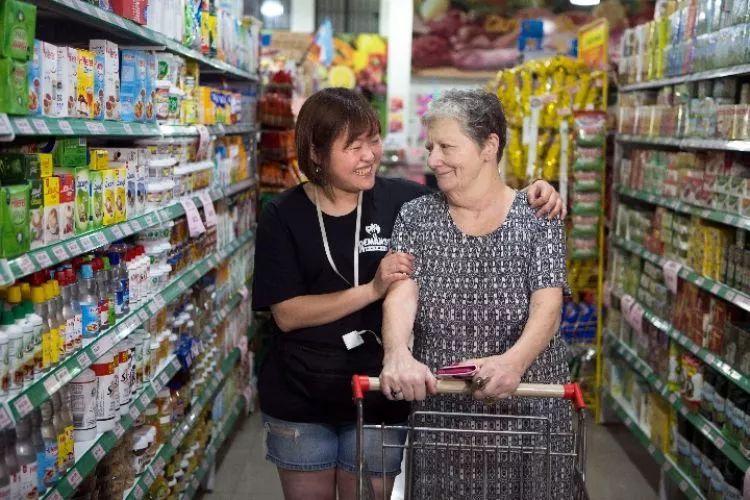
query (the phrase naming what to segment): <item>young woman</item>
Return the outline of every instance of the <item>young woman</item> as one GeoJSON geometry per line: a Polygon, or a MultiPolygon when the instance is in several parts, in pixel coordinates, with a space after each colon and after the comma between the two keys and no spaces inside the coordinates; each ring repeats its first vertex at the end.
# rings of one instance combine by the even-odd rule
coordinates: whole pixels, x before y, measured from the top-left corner
{"type": "MultiPolygon", "coordinates": [[[[380,374],[383,357],[380,336],[382,317],[382,298],[393,283],[406,279],[413,272],[413,256],[388,252],[393,224],[402,205],[429,192],[425,187],[401,180],[376,177],[382,154],[378,118],[368,103],[356,92],[338,88],[322,90],[309,98],[300,110],[296,127],[296,144],[300,168],[310,181],[285,192],[269,203],[261,216],[257,230],[253,306],[257,311],[270,310],[276,326],[270,350],[259,374],[259,392],[266,433],[267,459],[277,466],[286,500],[335,500],[354,498],[356,471],[354,409],[351,399],[350,381],[352,373],[380,374]]],[[[366,460],[372,474],[389,478],[386,482],[374,480],[377,496],[392,488],[393,478],[400,472],[401,452],[395,449],[385,454],[385,471],[381,470],[380,435],[365,438],[366,460]]],[[[405,421],[410,408],[406,402],[391,402],[379,394],[370,394],[365,401],[365,412],[368,422],[395,424],[405,421]]],[[[559,215],[564,207],[551,185],[539,180],[529,190],[530,205],[551,218],[559,215]]]]}

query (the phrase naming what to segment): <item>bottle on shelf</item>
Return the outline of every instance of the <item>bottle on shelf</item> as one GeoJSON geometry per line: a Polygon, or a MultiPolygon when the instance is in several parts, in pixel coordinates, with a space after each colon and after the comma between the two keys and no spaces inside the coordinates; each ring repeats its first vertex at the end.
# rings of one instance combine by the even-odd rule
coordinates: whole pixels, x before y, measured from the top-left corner
{"type": "Polygon", "coordinates": [[[123,269],[120,256],[117,252],[111,252],[108,254],[111,270],[111,276],[110,281],[114,295],[115,316],[119,318],[126,314],[129,311],[125,299],[126,292],[125,287],[127,277],[123,275],[123,269]]]}
{"type": "Polygon", "coordinates": [[[107,294],[108,286],[106,282],[106,277],[102,260],[99,258],[94,258],[91,263],[94,273],[94,279],[96,283],[96,295],[98,299],[98,306],[100,331],[104,331],[109,328],[109,302],[107,294]]]}
{"type": "Polygon", "coordinates": [[[26,500],[32,500],[39,497],[39,492],[36,484],[38,479],[37,472],[38,465],[36,452],[32,440],[32,429],[30,415],[21,419],[16,425],[16,454],[18,462],[20,478],[19,479],[19,490],[20,498],[26,500]]]}
{"type": "Polygon", "coordinates": [[[46,456],[44,441],[41,430],[42,424],[42,419],[41,410],[38,408],[31,413],[32,431],[31,437],[36,456],[37,466],[37,488],[40,495],[43,495],[47,488],[45,484],[46,456]]]}
{"type": "Polygon", "coordinates": [[[37,380],[41,377],[43,369],[42,336],[43,336],[43,319],[35,310],[31,295],[31,290],[27,283],[23,283],[30,289],[27,297],[22,286],[22,294],[24,294],[24,304],[26,312],[26,319],[32,328],[33,342],[32,358],[34,379],[37,380]]]}
{"type": "Polygon", "coordinates": [[[116,354],[118,358],[117,372],[119,395],[120,415],[127,415],[130,409],[131,395],[131,378],[130,380],[131,371],[130,344],[128,339],[124,339],[119,345],[115,347],[116,354]]]}
{"type": "Polygon", "coordinates": [[[131,249],[126,252],[126,263],[128,279],[128,286],[129,304],[132,309],[134,309],[138,307],[140,299],[140,283],[138,278],[137,257],[135,254],[135,249],[131,249]]]}
{"type": "Polygon", "coordinates": [[[80,304],[82,316],[82,330],[83,338],[96,338],[100,331],[98,308],[98,298],[96,294],[96,285],[94,278],[93,270],[90,264],[85,264],[81,266],[80,286],[81,286],[80,304]]]}
{"type": "Polygon", "coordinates": [[[44,478],[45,484],[48,488],[55,484],[60,476],[57,465],[59,449],[58,446],[58,436],[54,424],[54,415],[53,404],[51,400],[47,400],[42,404],[41,409],[42,422],[41,431],[45,447],[44,478]]]}
{"type": "Polygon", "coordinates": [[[80,306],[80,289],[77,272],[75,268],[68,268],[67,273],[70,284],[71,299],[75,313],[75,331],[76,335],[75,346],[74,346],[76,350],[81,348],[83,336],[82,323],[82,314],[80,306]]]}
{"type": "Polygon", "coordinates": [[[53,412],[52,421],[55,431],[57,442],[57,459],[56,466],[58,474],[62,476],[66,474],[67,457],[68,449],[67,436],[60,392],[58,391],[52,395],[51,399],[53,412]]]}
{"type": "Polygon", "coordinates": [[[10,376],[9,395],[17,395],[24,387],[23,339],[23,332],[16,324],[13,313],[9,310],[5,310],[2,314],[2,328],[8,336],[8,363],[10,376]]]}
{"type": "Polygon", "coordinates": [[[16,453],[16,435],[14,429],[8,429],[3,432],[5,445],[5,463],[9,478],[10,490],[10,499],[20,498],[20,472],[18,460],[16,453]]]}
{"type": "Polygon", "coordinates": [[[0,430],[0,498],[7,499],[11,499],[11,481],[7,464],[6,466],[5,440],[4,433],[0,430]]]}
{"type": "Polygon", "coordinates": [[[62,272],[61,283],[61,291],[63,307],[63,316],[66,322],[66,329],[65,350],[68,355],[72,354],[81,343],[80,334],[78,328],[81,323],[80,316],[80,305],[74,301],[72,289],[73,285],[72,280],[72,270],[66,270],[62,272]]]}
{"type": "Polygon", "coordinates": [[[113,430],[115,426],[115,413],[118,409],[117,405],[118,401],[116,379],[114,369],[114,357],[110,351],[98,359],[91,366],[92,371],[95,373],[97,380],[96,411],[97,431],[101,433],[108,431],[113,430]]]}
{"type": "Polygon", "coordinates": [[[95,373],[90,369],[85,369],[70,383],[71,389],[71,407],[73,412],[74,434],[74,438],[75,442],[87,441],[95,439],[97,434],[96,406],[97,402],[97,379],[95,373]]]}
{"type": "Polygon", "coordinates": [[[10,369],[9,346],[9,336],[7,330],[4,328],[0,327],[0,397],[4,397],[8,395],[10,388],[11,381],[10,380],[12,375],[10,369]]]}
{"type": "Polygon", "coordinates": [[[69,354],[66,349],[66,340],[68,335],[67,330],[67,323],[63,313],[63,307],[64,305],[60,289],[59,281],[56,279],[52,279],[51,283],[54,296],[53,300],[54,300],[57,317],[57,321],[60,326],[58,332],[58,352],[60,361],[64,360],[67,356],[69,354]]]}
{"type": "Polygon", "coordinates": [[[110,327],[115,325],[117,320],[116,307],[116,300],[115,285],[113,281],[113,275],[110,262],[108,256],[102,256],[102,260],[104,268],[103,269],[105,291],[107,299],[108,323],[110,327]]]}
{"type": "MultiPolygon", "coordinates": [[[[41,332],[41,369],[40,374],[45,372],[49,369],[50,363],[50,349],[51,337],[50,324],[47,318],[48,314],[48,310],[43,287],[38,285],[33,285],[31,289],[31,296],[35,314],[42,319],[41,332]]],[[[32,277],[32,283],[39,281],[34,277],[32,277]]]]}
{"type": "Polygon", "coordinates": [[[23,343],[22,360],[24,376],[24,385],[28,385],[32,382],[34,377],[33,354],[33,333],[34,335],[33,326],[27,321],[25,308],[22,303],[21,287],[17,285],[8,288],[6,299],[15,319],[15,325],[22,331],[23,337],[23,343]]]}
{"type": "Polygon", "coordinates": [[[73,467],[75,461],[74,442],[74,424],[72,410],[70,386],[65,384],[58,392],[61,402],[61,406],[62,420],[64,429],[66,450],[66,454],[64,458],[64,466],[66,471],[73,467]]]}
{"type": "Polygon", "coordinates": [[[60,360],[60,355],[61,337],[64,337],[64,331],[61,333],[61,327],[64,323],[58,313],[54,292],[54,286],[50,281],[46,281],[43,286],[45,293],[45,298],[47,303],[48,315],[48,322],[50,326],[50,342],[49,349],[51,366],[55,366],[59,364],[60,360]]]}

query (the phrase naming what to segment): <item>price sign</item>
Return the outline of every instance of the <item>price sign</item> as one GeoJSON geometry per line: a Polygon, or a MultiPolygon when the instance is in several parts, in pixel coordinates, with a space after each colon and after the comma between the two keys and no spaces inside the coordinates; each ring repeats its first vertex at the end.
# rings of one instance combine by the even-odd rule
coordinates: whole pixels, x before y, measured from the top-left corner
{"type": "Polygon", "coordinates": [[[69,122],[63,120],[59,120],[57,124],[59,128],[60,128],[64,135],[72,135],[75,133],[74,132],[69,122]]]}
{"type": "Polygon", "coordinates": [[[53,247],[52,251],[55,256],[58,260],[58,262],[61,262],[68,259],[69,257],[66,250],[63,245],[59,245],[54,247],[53,247]]]}
{"type": "Polygon", "coordinates": [[[140,222],[141,221],[135,220],[129,222],[132,231],[134,232],[138,232],[142,230],[142,226],[140,222]]]}
{"type": "Polygon", "coordinates": [[[148,304],[148,309],[151,314],[152,315],[156,314],[160,309],[154,302],[152,302],[148,304]]]}
{"type": "Polygon", "coordinates": [[[156,461],[154,467],[155,470],[160,472],[164,469],[165,463],[165,461],[163,457],[159,457],[156,461]]]}
{"type": "Polygon", "coordinates": [[[102,246],[107,244],[108,242],[106,236],[102,233],[97,233],[95,236],[96,241],[97,239],[98,244],[102,246]]]}
{"type": "Polygon", "coordinates": [[[131,406],[129,412],[131,419],[136,420],[138,417],[140,413],[139,409],[135,406],[131,406]]]}
{"type": "Polygon", "coordinates": [[[664,280],[667,287],[673,294],[677,294],[678,282],[678,275],[682,267],[683,266],[679,263],[671,260],[667,260],[663,263],[662,267],[664,275],[664,280]]]}
{"type": "Polygon", "coordinates": [[[143,309],[141,309],[138,313],[138,318],[140,322],[143,322],[147,320],[148,318],[148,313],[143,309]]]}
{"type": "MultiPolygon", "coordinates": [[[[126,134],[129,135],[133,135],[134,133],[132,128],[130,124],[126,123],[124,123],[123,126],[123,128],[126,134]]],[[[118,19],[121,20],[121,17],[120,19],[118,15],[115,19],[116,19],[116,23],[118,19]]],[[[124,23],[123,26],[124,28],[124,23]]]]}
{"type": "Polygon", "coordinates": [[[113,226],[111,229],[112,233],[114,236],[116,240],[118,240],[123,238],[123,233],[119,225],[117,226],[113,226]]]}
{"type": "Polygon", "coordinates": [[[43,384],[48,395],[52,395],[60,388],[60,384],[56,378],[55,374],[51,374],[44,379],[43,384]]]}
{"type": "Polygon", "coordinates": [[[213,201],[209,193],[204,191],[200,193],[199,198],[200,199],[204,209],[205,225],[208,227],[212,227],[217,225],[217,218],[213,201]]]}
{"type": "Polygon", "coordinates": [[[87,352],[83,351],[78,355],[76,359],[78,364],[81,368],[85,368],[91,365],[92,361],[87,352]]]}
{"type": "Polygon", "coordinates": [[[711,364],[712,364],[715,362],[716,358],[714,354],[712,353],[708,353],[705,357],[705,359],[706,363],[711,364]]]}
{"type": "Polygon", "coordinates": [[[156,218],[153,214],[148,214],[150,215],[146,215],[145,218],[146,225],[150,227],[151,226],[155,225],[157,223],[156,218]]]}
{"type": "Polygon", "coordinates": [[[5,407],[4,406],[0,406],[0,429],[3,429],[11,426],[13,422],[12,421],[5,407]]]}
{"type": "Polygon", "coordinates": [[[77,241],[73,240],[66,244],[66,246],[71,255],[80,255],[82,252],[81,248],[78,243],[77,241]]]}
{"type": "Polygon", "coordinates": [[[97,342],[92,346],[91,350],[97,360],[101,355],[102,355],[111,349],[113,342],[113,338],[110,336],[103,337],[97,342]]]}
{"type": "Polygon", "coordinates": [[[21,135],[34,135],[35,131],[27,119],[16,118],[14,121],[16,127],[21,135]]]}
{"type": "Polygon", "coordinates": [[[700,276],[695,280],[695,284],[700,287],[702,287],[703,286],[705,282],[705,278],[704,278],[701,276],[700,276]]]}
{"type": "Polygon", "coordinates": [[[628,316],[628,321],[635,330],[642,333],[643,328],[643,324],[644,309],[639,303],[635,303],[630,309],[630,312],[628,316]]]}
{"type": "Polygon", "coordinates": [[[188,222],[188,226],[190,237],[194,238],[205,232],[205,228],[197,208],[192,199],[183,199],[181,203],[185,211],[186,217],[188,222]]]}
{"type": "Polygon", "coordinates": [[[118,440],[124,435],[125,431],[124,427],[118,422],[115,426],[114,432],[118,440]]]}
{"type": "Polygon", "coordinates": [[[160,379],[159,379],[163,387],[164,386],[169,382],[169,377],[167,373],[165,372],[163,372],[160,377],[160,379]]]}
{"type": "Polygon", "coordinates": [[[44,135],[51,135],[50,131],[45,121],[41,119],[32,119],[33,124],[39,134],[44,135]]]}
{"type": "Polygon", "coordinates": [[[737,294],[737,295],[734,300],[734,303],[738,306],[742,308],[747,311],[750,311],[750,298],[744,295],[737,294]]]}
{"type": "Polygon", "coordinates": [[[33,409],[33,405],[28,396],[24,394],[18,399],[14,402],[14,406],[16,411],[20,416],[20,417],[24,417],[30,413],[33,409]]]}
{"type": "Polygon", "coordinates": [[[67,479],[69,484],[73,489],[77,489],[81,483],[83,479],[78,470],[74,468],[70,472],[67,479]]]}
{"type": "Polygon", "coordinates": [[[155,478],[151,471],[149,469],[144,475],[143,481],[144,480],[145,485],[150,488],[151,484],[152,485],[155,478]]]}
{"type": "MultiPolygon", "coordinates": [[[[106,133],[106,129],[103,123],[97,122],[86,122],[86,127],[92,134],[97,135],[102,135],[106,133]]],[[[99,9],[94,9],[100,12],[99,9]]]]}
{"type": "Polygon", "coordinates": [[[153,297],[153,303],[157,306],[158,310],[159,310],[165,307],[166,303],[162,295],[158,294],[153,297]]]}
{"type": "Polygon", "coordinates": [[[50,493],[46,498],[48,499],[46,500],[64,500],[61,494],[56,489],[50,493]]]}
{"type": "Polygon", "coordinates": [[[104,449],[101,444],[96,444],[92,449],[92,454],[98,463],[101,460],[105,457],[106,453],[104,449]]]}
{"type": "Polygon", "coordinates": [[[28,255],[26,254],[20,257],[15,261],[18,266],[25,275],[31,274],[35,270],[35,266],[28,255]]]}
{"type": "Polygon", "coordinates": [[[90,236],[85,236],[80,239],[81,245],[83,247],[84,251],[88,251],[94,248],[95,244],[92,240],[90,236]]]}
{"type": "Polygon", "coordinates": [[[144,492],[140,485],[136,485],[134,488],[133,493],[134,497],[138,499],[139,500],[143,498],[144,494],[144,492]]]}
{"type": "Polygon", "coordinates": [[[44,250],[34,253],[33,256],[36,261],[39,268],[46,268],[53,265],[52,257],[51,259],[50,255],[44,250]]]}

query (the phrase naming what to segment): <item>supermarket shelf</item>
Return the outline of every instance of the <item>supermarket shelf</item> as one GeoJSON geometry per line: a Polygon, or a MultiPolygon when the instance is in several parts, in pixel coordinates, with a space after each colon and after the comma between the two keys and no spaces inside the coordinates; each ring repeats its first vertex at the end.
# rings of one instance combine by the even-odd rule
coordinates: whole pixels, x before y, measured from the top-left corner
{"type": "Polygon", "coordinates": [[[162,446],[144,472],[129,491],[124,496],[124,500],[141,500],[149,489],[155,478],[162,473],[166,464],[176,452],[186,436],[195,424],[204,408],[212,401],[218,389],[226,378],[240,357],[239,349],[234,348],[224,360],[219,371],[215,371],[213,377],[204,386],[191,411],[179,425],[175,426],[169,441],[162,446]]]}
{"type": "Polygon", "coordinates": [[[651,145],[673,147],[684,149],[701,149],[744,152],[750,152],[750,141],[738,140],[703,139],[691,138],[680,139],[676,138],[623,135],[617,134],[617,139],[620,143],[651,145]]]}
{"type": "MultiPolygon", "coordinates": [[[[725,362],[717,355],[693,342],[688,336],[676,329],[672,324],[656,315],[644,307],[632,297],[634,304],[638,304],[642,307],[644,312],[643,317],[653,325],[679,344],[684,349],[688,351],[748,393],[750,393],[750,377],[740,372],[725,362]]],[[[628,295],[620,292],[614,292],[615,296],[624,297],[628,295]]]]}
{"type": "Polygon", "coordinates": [[[162,34],[128,20],[113,13],[100,9],[89,3],[78,0],[34,0],[33,3],[45,10],[51,11],[60,16],[60,21],[71,20],[93,26],[114,36],[123,38],[146,45],[163,47],[170,52],[198,61],[206,73],[220,73],[227,79],[258,81],[258,75],[250,73],[213,58],[208,57],[197,51],[184,46],[180,43],[162,34]]]}
{"type": "MultiPolygon", "coordinates": [[[[717,281],[699,274],[687,266],[681,266],[678,276],[684,280],[694,284],[702,289],[739,307],[746,311],[750,312],[750,296],[736,289],[717,281]]],[[[670,260],[649,251],[639,244],[625,240],[619,237],[612,236],[613,243],[620,248],[626,250],[639,256],[658,266],[662,266],[670,260]]]]}
{"type": "MultiPolygon", "coordinates": [[[[109,121],[44,117],[11,117],[10,122],[15,136],[68,136],[127,137],[190,137],[199,135],[198,128],[194,126],[168,125],[159,125],[155,123],[128,123],[116,121],[109,121]]],[[[233,134],[246,134],[256,131],[256,125],[249,123],[228,125],[214,125],[208,126],[209,134],[216,136],[221,136],[233,134]]]]}
{"type": "Polygon", "coordinates": [[[617,192],[622,195],[649,203],[661,206],[683,213],[697,216],[709,220],[736,227],[743,229],[750,230],[750,217],[744,217],[739,215],[703,207],[695,206],[674,198],[667,198],[651,194],[641,190],[637,190],[618,185],[617,192]]]}
{"type": "Polygon", "coordinates": [[[226,190],[226,196],[231,196],[238,193],[255,187],[257,181],[253,178],[247,179],[234,184],[226,190]]]}
{"type": "Polygon", "coordinates": [[[721,431],[700,414],[690,410],[684,403],[680,395],[669,390],[666,385],[647,363],[643,360],[628,346],[616,337],[613,333],[608,331],[606,337],[613,347],[616,353],[630,365],[632,369],[644,377],[652,388],[656,391],[699,432],[707,439],[711,441],[732,463],[742,471],[746,471],[750,467],[750,463],[739,451],[736,447],[727,442],[721,431]]]}
{"type": "Polygon", "coordinates": [[[212,439],[211,443],[206,450],[202,460],[201,465],[195,473],[187,489],[181,498],[184,500],[192,499],[198,491],[201,482],[207,473],[214,464],[217,452],[221,447],[228,436],[232,431],[237,420],[241,414],[246,402],[244,396],[239,395],[236,400],[229,413],[220,425],[218,434],[212,439]]]}
{"type": "Polygon", "coordinates": [[[646,448],[649,454],[675,482],[683,493],[691,500],[707,500],[701,491],[683,471],[678,466],[673,460],[661,451],[651,442],[650,438],[638,424],[636,419],[630,415],[630,413],[626,406],[605,389],[603,398],[616,413],[625,425],[642,445],[646,448]]]}
{"type": "MultiPolygon", "coordinates": [[[[0,286],[9,285],[21,278],[51,266],[57,265],[70,259],[115,242],[152,226],[171,220],[177,219],[185,214],[183,206],[178,202],[158,210],[115,225],[88,232],[70,239],[31,251],[9,261],[0,260],[0,286]]],[[[216,201],[251,187],[252,183],[248,185],[231,185],[226,192],[220,188],[210,191],[211,200],[216,201]]],[[[196,196],[192,198],[197,207],[203,206],[200,198],[196,196]]]]}
{"type": "Polygon", "coordinates": [[[660,87],[688,82],[733,76],[746,74],[750,73],[750,65],[746,64],[742,65],[734,66],[729,67],[690,74],[681,76],[626,85],[618,87],[619,92],[627,92],[660,87]]]}
{"type": "Polygon", "coordinates": [[[97,359],[130,334],[145,321],[169,303],[175,300],[204,275],[253,239],[253,230],[234,240],[230,245],[197,263],[182,273],[151,299],[133,310],[115,325],[88,343],[81,349],[67,358],[59,365],[52,369],[39,380],[30,385],[19,394],[9,399],[7,403],[8,409],[0,405],[0,428],[13,426],[11,415],[15,421],[29,414],[33,409],[37,408],[54,393],[87,368],[97,359]]]}
{"type": "Polygon", "coordinates": [[[80,456],[74,465],[42,498],[46,500],[58,500],[72,497],[82,481],[95,470],[98,463],[116,446],[123,434],[131,428],[138,417],[155,398],[159,392],[179,370],[181,366],[176,355],[172,354],[162,365],[151,382],[147,383],[131,403],[129,414],[121,417],[114,430],[103,433],[93,440],[87,451],[80,456]]]}

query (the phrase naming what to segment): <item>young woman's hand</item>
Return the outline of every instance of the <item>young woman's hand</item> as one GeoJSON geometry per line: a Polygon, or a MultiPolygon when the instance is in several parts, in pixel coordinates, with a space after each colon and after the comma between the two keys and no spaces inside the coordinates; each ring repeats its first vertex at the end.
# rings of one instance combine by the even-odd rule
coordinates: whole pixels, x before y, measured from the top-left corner
{"type": "Polygon", "coordinates": [[[409,278],[413,271],[414,256],[404,253],[387,252],[389,253],[381,260],[375,276],[371,283],[378,298],[384,297],[391,284],[397,281],[409,278]]]}
{"type": "Polygon", "coordinates": [[[551,184],[543,180],[538,180],[529,186],[527,193],[531,207],[536,210],[536,216],[539,217],[547,216],[548,219],[552,219],[558,216],[563,219],[567,216],[567,207],[565,207],[559,194],[551,184]]]}
{"type": "Polygon", "coordinates": [[[474,365],[478,367],[477,372],[473,379],[474,398],[485,401],[488,405],[500,399],[510,397],[518,387],[525,371],[521,365],[511,358],[505,355],[498,355],[484,358],[462,361],[460,365],[474,365]]]}
{"type": "Polygon", "coordinates": [[[384,357],[383,369],[380,375],[381,390],[387,399],[394,400],[419,401],[424,400],[428,394],[437,394],[437,380],[428,367],[414,358],[407,348],[395,352],[387,352],[384,357]]]}

